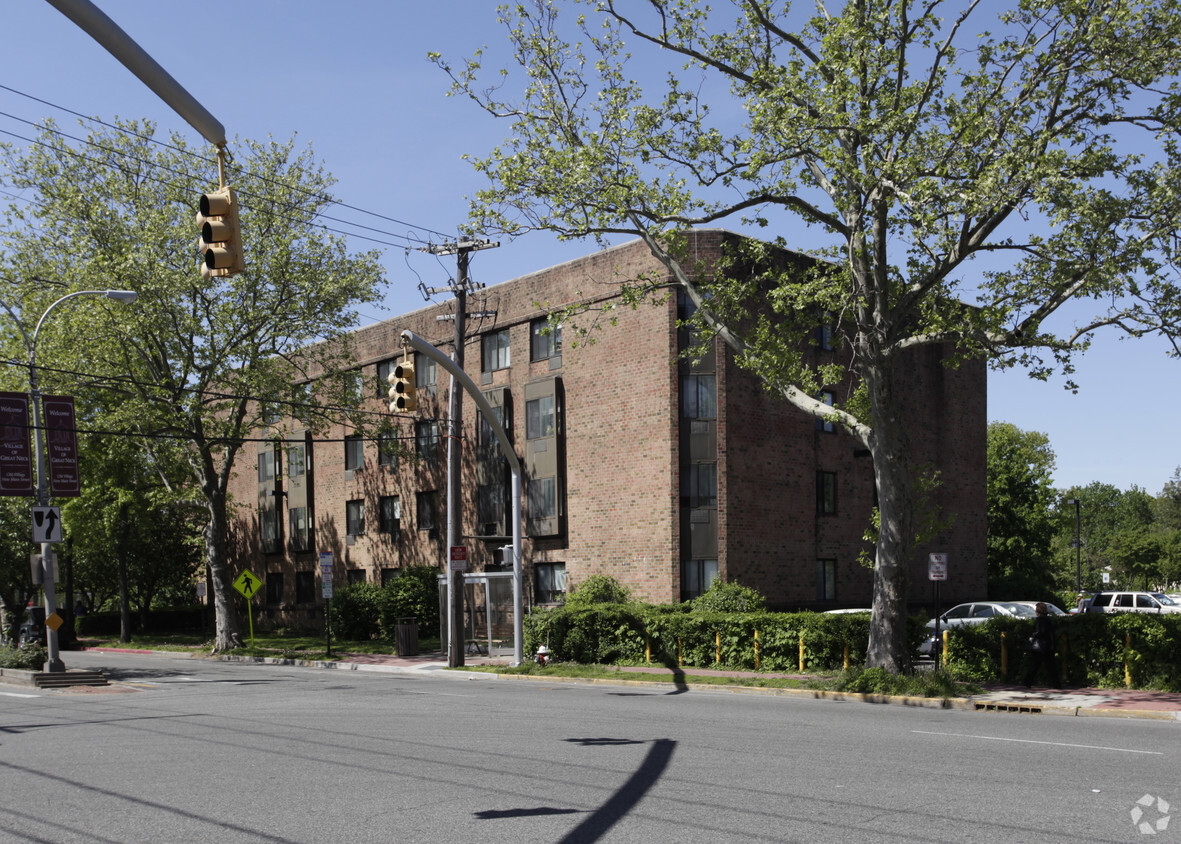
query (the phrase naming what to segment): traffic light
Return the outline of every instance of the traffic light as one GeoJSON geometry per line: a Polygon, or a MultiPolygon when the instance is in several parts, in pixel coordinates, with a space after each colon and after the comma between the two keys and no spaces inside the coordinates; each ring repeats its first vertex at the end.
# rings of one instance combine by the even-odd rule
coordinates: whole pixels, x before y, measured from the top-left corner
{"type": "Polygon", "coordinates": [[[407,360],[395,365],[387,377],[387,379],[392,386],[389,392],[390,403],[389,408],[391,412],[412,412],[416,410],[416,386],[414,368],[412,363],[407,360]]]}
{"type": "Polygon", "coordinates": [[[229,186],[201,195],[196,221],[200,229],[199,248],[202,253],[202,274],[204,278],[232,276],[245,270],[239,221],[239,205],[234,191],[229,186]]]}

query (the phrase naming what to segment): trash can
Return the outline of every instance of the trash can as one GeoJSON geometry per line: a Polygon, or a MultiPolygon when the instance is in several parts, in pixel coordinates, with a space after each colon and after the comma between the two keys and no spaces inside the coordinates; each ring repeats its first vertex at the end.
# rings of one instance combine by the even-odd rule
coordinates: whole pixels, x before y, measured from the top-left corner
{"type": "Polygon", "coordinates": [[[417,622],[416,616],[408,618],[397,618],[395,626],[395,643],[397,656],[411,656],[419,654],[417,622]]]}

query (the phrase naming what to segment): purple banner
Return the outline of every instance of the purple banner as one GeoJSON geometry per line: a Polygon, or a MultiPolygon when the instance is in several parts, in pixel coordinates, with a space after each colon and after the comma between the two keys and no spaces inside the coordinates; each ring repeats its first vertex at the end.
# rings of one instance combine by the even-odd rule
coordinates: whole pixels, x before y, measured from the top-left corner
{"type": "Polygon", "coordinates": [[[21,393],[0,392],[0,495],[11,496],[32,496],[34,492],[33,461],[30,447],[29,398],[27,394],[21,393]]]}
{"type": "Polygon", "coordinates": [[[46,433],[48,474],[52,495],[59,497],[76,497],[80,495],[80,481],[73,397],[43,396],[42,403],[46,433]]]}

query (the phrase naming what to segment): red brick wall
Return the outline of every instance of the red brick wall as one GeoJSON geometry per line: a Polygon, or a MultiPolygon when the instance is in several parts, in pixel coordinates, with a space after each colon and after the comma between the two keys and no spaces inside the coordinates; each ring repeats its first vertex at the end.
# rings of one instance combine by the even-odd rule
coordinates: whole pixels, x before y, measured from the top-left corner
{"type": "MultiPolygon", "coordinates": [[[[565,562],[571,585],[597,572],[614,576],[646,601],[679,601],[679,475],[675,297],[663,305],[600,311],[601,306],[615,304],[619,282],[658,268],[642,243],[634,242],[490,287],[468,297],[468,312],[495,311],[495,317],[469,318],[465,370],[481,387],[509,386],[513,399],[513,443],[522,455],[525,439],[524,385],[532,380],[560,376],[565,398],[567,532],[563,538],[525,539],[525,562],[565,562]],[[529,321],[571,301],[597,304],[564,326],[562,368],[529,362],[529,321]],[[494,373],[493,385],[481,384],[480,335],[507,327],[511,334],[511,368],[494,373]],[[582,338],[574,326],[601,325],[582,338]]],[[[818,558],[837,558],[837,602],[868,606],[872,573],[855,563],[873,500],[872,464],[848,435],[817,432],[814,420],[772,395],[724,353],[718,356],[719,573],[758,588],[776,606],[808,604],[816,599],[818,558]],[[816,470],[837,472],[839,509],[835,516],[816,515],[816,470]]],[[[338,582],[344,582],[344,568],[363,568],[374,582],[383,568],[422,563],[442,565],[446,552],[445,513],[435,540],[415,529],[415,491],[434,488],[445,505],[447,373],[438,369],[438,399],[422,398],[416,418],[440,420],[440,454],[434,470],[412,460],[401,461],[396,472],[378,467],[376,444],[366,444],[366,468],[346,478],[341,424],[316,437],[316,549],[336,552],[338,582]],[[377,497],[393,494],[402,498],[402,539],[396,545],[378,534],[377,497]],[[350,546],[345,543],[345,500],[366,499],[366,534],[350,546]]],[[[985,369],[980,362],[945,370],[939,350],[916,351],[903,392],[913,417],[912,446],[919,459],[943,464],[942,506],[956,516],[954,526],[929,547],[917,548],[911,572],[913,601],[926,600],[926,553],[933,549],[951,554],[951,575],[943,601],[984,595],[984,501],[985,369]]],[[[353,341],[373,412],[383,411],[386,401],[376,397],[376,363],[401,354],[400,332],[407,328],[450,352],[454,324],[435,319],[455,307],[452,299],[356,332],[353,341]]],[[[257,572],[315,568],[315,554],[259,556],[249,527],[257,489],[253,448],[246,449],[233,489],[243,519],[241,564],[257,572]]],[[[465,492],[462,534],[477,534],[472,460],[476,431],[474,402],[464,397],[465,492]]],[[[465,541],[476,569],[489,562],[494,543],[465,541]]],[[[699,258],[716,254],[721,232],[701,232],[696,246],[699,258]]],[[[413,453],[413,418],[398,421],[413,453]]],[[[286,593],[294,600],[294,576],[289,576],[286,593]]]]}

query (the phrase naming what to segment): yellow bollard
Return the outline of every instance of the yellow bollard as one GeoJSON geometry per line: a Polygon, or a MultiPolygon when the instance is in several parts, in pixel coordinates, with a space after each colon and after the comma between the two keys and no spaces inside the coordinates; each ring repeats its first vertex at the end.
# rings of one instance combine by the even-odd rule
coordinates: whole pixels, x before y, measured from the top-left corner
{"type": "Polygon", "coordinates": [[[647,637],[645,637],[645,658],[647,663],[651,663],[651,650],[650,639],[647,637]]]}
{"type": "Polygon", "coordinates": [[[1005,632],[1001,632],[1001,659],[1000,672],[1002,681],[1006,680],[1008,668],[1008,650],[1005,632]]]}
{"type": "Polygon", "coordinates": [[[720,664],[720,632],[716,630],[715,635],[715,664],[720,664]]]}
{"type": "Polygon", "coordinates": [[[945,628],[942,633],[942,657],[944,662],[946,662],[949,648],[949,631],[945,628]]]}
{"type": "Polygon", "coordinates": [[[677,661],[679,667],[683,666],[682,651],[682,637],[678,636],[677,639],[677,661]]]}
{"type": "Polygon", "coordinates": [[[757,628],[754,632],[754,645],[755,665],[755,669],[758,670],[760,666],[760,653],[759,634],[757,628]]]}
{"type": "Polygon", "coordinates": [[[1126,688],[1132,688],[1132,679],[1130,671],[1131,650],[1130,633],[1126,635],[1125,650],[1125,684],[1126,688]]]}
{"type": "Polygon", "coordinates": [[[848,670],[849,666],[849,657],[850,647],[847,641],[844,646],[843,657],[843,668],[848,670]]]}
{"type": "Polygon", "coordinates": [[[799,639],[799,659],[798,657],[799,670],[802,674],[806,669],[805,653],[803,637],[801,632],[799,639]]]}

